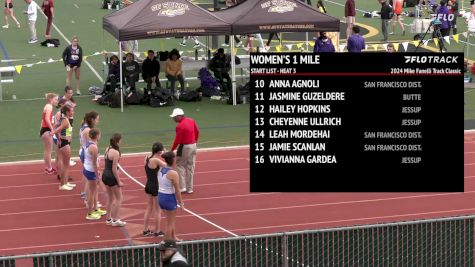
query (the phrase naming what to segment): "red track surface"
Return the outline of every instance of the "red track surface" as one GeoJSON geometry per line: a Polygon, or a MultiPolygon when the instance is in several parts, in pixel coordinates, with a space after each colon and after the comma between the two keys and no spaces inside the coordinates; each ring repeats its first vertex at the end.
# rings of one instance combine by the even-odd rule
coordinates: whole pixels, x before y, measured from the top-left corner
{"type": "MultiPolygon", "coordinates": [[[[200,215],[215,224],[237,235],[264,233],[397,221],[471,214],[475,214],[475,144],[467,139],[465,143],[465,193],[329,193],[325,194],[249,193],[249,149],[214,151],[198,152],[194,191],[193,195],[184,195],[186,208],[200,215]]],[[[58,191],[58,185],[54,176],[43,174],[43,164],[30,164],[0,166],[0,255],[13,255],[56,250],[63,250],[158,242],[158,238],[142,237],[145,194],[140,185],[123,175],[125,184],[122,217],[129,224],[124,228],[107,227],[104,221],[89,221],[85,219],[86,211],[78,189],[68,192],[58,191]]],[[[178,236],[186,240],[230,236],[230,234],[184,211],[179,211],[177,221],[178,236]]],[[[122,158],[121,163],[124,169],[142,183],[146,180],[143,168],[143,156],[122,158]]],[[[77,182],[80,178],[80,163],[70,172],[77,182]]],[[[105,204],[105,196],[101,194],[101,202],[105,204]]]]}

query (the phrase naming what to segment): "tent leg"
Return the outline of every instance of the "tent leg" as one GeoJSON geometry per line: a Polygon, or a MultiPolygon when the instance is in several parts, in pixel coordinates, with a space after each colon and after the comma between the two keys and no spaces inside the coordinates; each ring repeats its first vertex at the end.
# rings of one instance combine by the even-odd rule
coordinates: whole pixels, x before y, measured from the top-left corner
{"type": "Polygon", "coordinates": [[[122,52],[120,42],[119,40],[118,45],[119,43],[118,49],[119,47],[119,55],[120,73],[120,79],[119,83],[120,85],[121,103],[121,112],[123,112],[123,81],[122,83],[123,79],[122,62],[122,52]]]}
{"type": "Polygon", "coordinates": [[[236,94],[236,88],[235,69],[235,55],[236,57],[234,50],[234,35],[232,36],[230,36],[231,52],[231,74],[232,86],[232,90],[233,106],[235,106],[237,105],[236,94]]]}

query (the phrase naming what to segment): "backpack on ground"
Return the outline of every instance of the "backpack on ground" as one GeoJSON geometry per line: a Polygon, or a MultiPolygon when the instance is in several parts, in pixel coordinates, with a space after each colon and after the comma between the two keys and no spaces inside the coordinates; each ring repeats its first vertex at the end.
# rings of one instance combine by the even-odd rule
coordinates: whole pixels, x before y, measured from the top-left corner
{"type": "Polygon", "coordinates": [[[194,102],[201,101],[201,97],[200,97],[198,92],[196,91],[187,91],[181,94],[180,93],[179,99],[180,101],[189,102],[194,102]]]}
{"type": "Polygon", "coordinates": [[[96,100],[97,103],[101,105],[109,105],[110,102],[112,97],[113,93],[107,93],[105,94],[101,97],[96,100]]]}
{"type": "Polygon", "coordinates": [[[219,84],[212,74],[211,74],[207,68],[201,68],[199,72],[199,78],[201,82],[201,87],[203,91],[203,96],[208,97],[214,96],[220,94],[219,85],[219,84]]]}
{"type": "MultiPolygon", "coordinates": [[[[109,107],[114,108],[120,108],[121,106],[121,95],[120,91],[116,93],[112,93],[112,94],[110,98],[109,107]]],[[[125,97],[123,98],[124,100],[124,106],[126,105],[125,101],[125,97]]]]}
{"type": "Polygon", "coordinates": [[[101,95],[103,92],[104,91],[103,88],[101,88],[97,86],[91,86],[90,88],[89,86],[88,92],[89,90],[89,94],[94,95],[101,95]]]}
{"type": "Polygon", "coordinates": [[[170,89],[166,89],[160,88],[152,92],[150,100],[150,106],[155,107],[172,106],[174,105],[173,96],[173,95],[170,89]]]}
{"type": "Polygon", "coordinates": [[[135,90],[134,90],[127,95],[126,100],[125,100],[127,104],[132,105],[137,105],[141,104],[142,96],[135,90]]]}

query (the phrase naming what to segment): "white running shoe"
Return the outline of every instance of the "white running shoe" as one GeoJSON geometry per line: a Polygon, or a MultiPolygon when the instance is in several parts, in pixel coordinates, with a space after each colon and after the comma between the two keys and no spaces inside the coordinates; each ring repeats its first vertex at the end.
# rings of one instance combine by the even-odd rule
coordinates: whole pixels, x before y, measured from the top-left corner
{"type": "Polygon", "coordinates": [[[74,189],[66,184],[65,184],[61,186],[60,185],[59,190],[64,191],[70,191],[74,189]]]}
{"type": "Polygon", "coordinates": [[[69,164],[71,167],[76,165],[78,163],[74,162],[76,161],[70,160],[69,164]]]}
{"type": "Polygon", "coordinates": [[[9,28],[9,25],[6,25],[2,26],[2,28],[7,29],[9,28]]]}
{"type": "Polygon", "coordinates": [[[118,219],[114,221],[112,221],[111,225],[117,227],[122,227],[126,225],[126,222],[120,221],[122,220],[118,219]]]}
{"type": "Polygon", "coordinates": [[[69,183],[66,183],[66,185],[72,188],[76,187],[76,184],[71,183],[67,182],[69,183]]]}

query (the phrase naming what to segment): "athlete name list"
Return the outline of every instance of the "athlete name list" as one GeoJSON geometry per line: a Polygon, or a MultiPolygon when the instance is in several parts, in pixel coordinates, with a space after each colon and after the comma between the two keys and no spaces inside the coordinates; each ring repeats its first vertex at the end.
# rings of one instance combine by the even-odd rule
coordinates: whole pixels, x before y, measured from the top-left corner
{"type": "Polygon", "coordinates": [[[462,85],[463,56],[457,54],[431,55],[431,60],[425,59],[426,54],[352,54],[348,53],[330,54],[251,54],[251,130],[250,134],[251,190],[256,192],[271,191],[291,192],[312,191],[324,192],[357,191],[463,191],[463,177],[452,186],[425,184],[427,178],[424,174],[430,168],[444,167],[453,171],[463,171],[463,159],[458,165],[450,164],[434,154],[440,149],[440,134],[454,146],[445,150],[449,153],[461,152],[456,133],[462,126],[456,116],[462,116],[455,109],[444,108],[456,103],[458,92],[451,92],[448,97],[447,90],[439,89],[441,84],[462,85]],[[454,118],[450,120],[442,119],[442,115],[454,118]],[[382,183],[381,178],[395,183],[382,183]]]}

